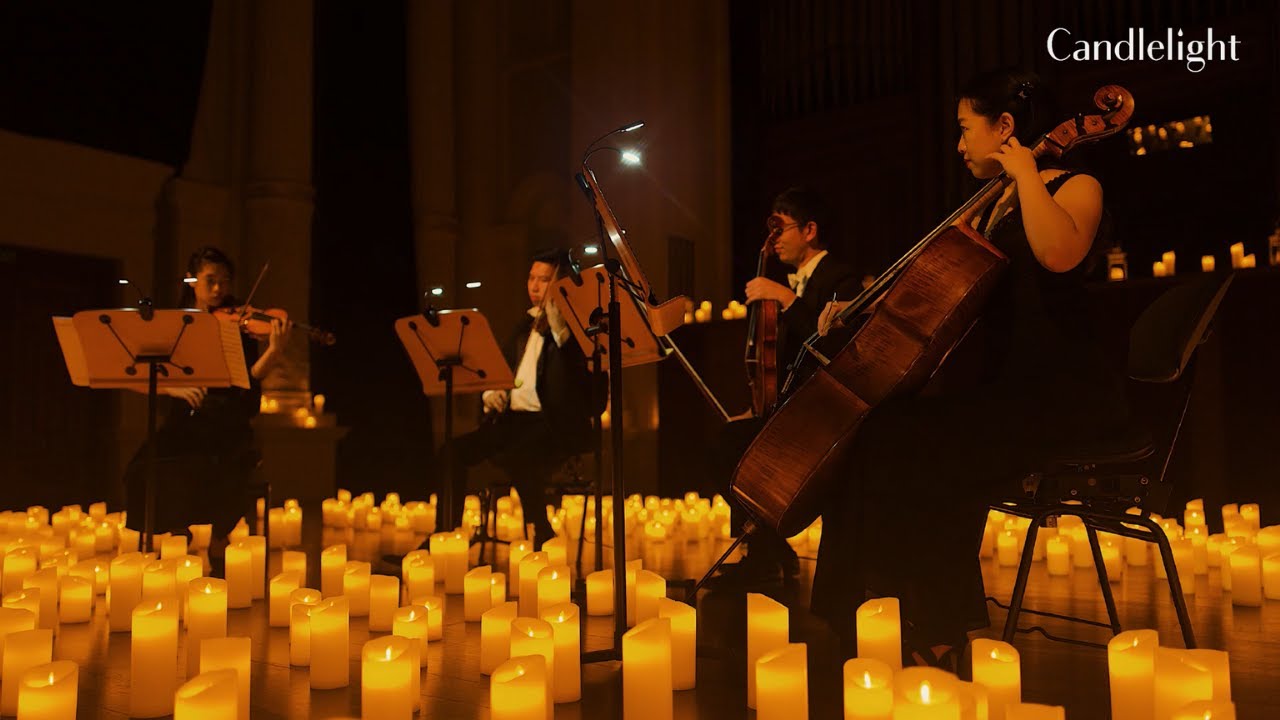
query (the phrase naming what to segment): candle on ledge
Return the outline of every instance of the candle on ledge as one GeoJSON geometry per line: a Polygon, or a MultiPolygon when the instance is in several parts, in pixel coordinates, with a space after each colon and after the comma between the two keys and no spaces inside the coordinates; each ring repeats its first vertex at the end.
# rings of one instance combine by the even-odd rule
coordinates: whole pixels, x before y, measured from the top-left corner
{"type": "Polygon", "coordinates": [[[520,617],[537,617],[537,598],[538,576],[542,569],[548,566],[546,553],[534,552],[526,555],[520,562],[518,568],[520,581],[519,607],[520,617]]]}
{"type": "Polygon", "coordinates": [[[872,658],[854,658],[845,662],[843,669],[843,699],[845,720],[891,720],[893,705],[893,669],[883,661],[872,658]]]}
{"type": "Polygon", "coordinates": [[[669,619],[671,626],[673,682],[673,690],[678,691],[696,688],[696,650],[697,616],[696,610],[688,604],[663,597],[658,600],[658,617],[669,619]]]}
{"type": "Polygon", "coordinates": [[[290,629],[289,636],[290,658],[290,665],[297,666],[310,666],[310,614],[312,609],[321,602],[322,598],[320,591],[308,588],[300,588],[290,593],[290,629]]]}
{"type": "Polygon", "coordinates": [[[785,720],[789,718],[808,718],[808,706],[807,647],[804,643],[789,643],[773,650],[761,657],[755,664],[757,695],[757,711],[756,716],[758,720],[785,720]]]}
{"type": "Polygon", "coordinates": [[[490,720],[546,720],[552,716],[553,705],[548,684],[549,680],[545,659],[539,656],[514,657],[493,668],[490,684],[490,720]]]}
{"type": "Polygon", "coordinates": [[[269,627],[287,627],[289,623],[289,607],[290,595],[301,586],[301,577],[297,571],[285,571],[272,578],[269,585],[269,627]]]}
{"type": "Polygon", "coordinates": [[[507,596],[506,577],[504,573],[491,573],[490,578],[490,599],[489,608],[493,607],[507,601],[507,596]]]}
{"type": "Polygon", "coordinates": [[[250,675],[251,639],[247,637],[221,637],[206,639],[200,642],[199,663],[199,674],[222,670],[233,670],[236,674],[237,714],[238,720],[248,720],[250,715],[250,675]]]}
{"type": "Polygon", "coordinates": [[[345,565],[343,580],[343,594],[347,599],[351,617],[365,617],[369,615],[371,563],[366,562],[350,561],[345,565]]]}
{"type": "Polygon", "coordinates": [[[491,567],[486,565],[477,567],[467,572],[464,577],[464,621],[469,622],[479,622],[482,614],[490,608],[493,601],[492,576],[491,567]]]}
{"type": "Polygon", "coordinates": [[[520,657],[534,655],[543,657],[546,663],[549,694],[554,704],[556,696],[556,682],[554,630],[548,622],[537,618],[519,617],[512,621],[510,632],[511,639],[509,652],[511,657],[520,657]]]}
{"type": "MultiPolygon", "coordinates": [[[[756,676],[754,671],[756,662],[767,653],[789,643],[789,612],[785,606],[764,595],[756,593],[747,593],[747,706],[755,710],[757,697],[756,676]]],[[[862,610],[858,609],[858,632],[860,656],[861,656],[863,632],[862,610]]],[[[668,645],[670,641],[669,620],[666,633],[668,645]]]]}
{"type": "Polygon", "coordinates": [[[549,606],[544,613],[542,619],[549,624],[553,631],[554,657],[551,664],[553,675],[554,703],[577,702],[581,697],[581,679],[580,618],[578,607],[571,603],[549,606]]]}
{"type": "MultiPolygon", "coordinates": [[[[642,718],[658,720],[671,720],[674,710],[670,620],[663,618],[655,618],[638,625],[624,634],[622,639],[623,707],[623,718],[642,718]]],[[[749,607],[754,594],[748,594],[749,607]]],[[[750,667],[754,667],[754,658],[748,658],[752,663],[750,667]]],[[[754,677],[754,672],[749,672],[749,677],[754,677]]]]}
{"type": "Polygon", "coordinates": [[[321,554],[321,593],[325,599],[343,594],[343,578],[347,562],[347,550],[346,545],[334,545],[324,549],[321,554]]]}
{"type": "Polygon", "coordinates": [[[1167,275],[1172,276],[1176,274],[1176,253],[1172,251],[1162,253],[1162,262],[1165,267],[1167,275]]]}
{"type": "Polygon", "coordinates": [[[856,610],[857,658],[874,658],[883,661],[896,671],[902,668],[901,630],[900,621],[900,607],[898,598],[877,598],[864,603],[856,610]]]}
{"type": "Polygon", "coordinates": [[[173,603],[160,602],[139,604],[133,611],[130,662],[130,717],[148,718],[172,714],[176,687],[176,667],[178,650],[178,615],[173,603]]]}
{"type": "Polygon", "coordinates": [[[34,666],[23,674],[19,691],[17,716],[25,720],[76,720],[78,685],[78,665],[72,661],[62,660],[34,666]]]}
{"type": "Polygon", "coordinates": [[[973,682],[986,688],[989,704],[989,713],[991,720],[1003,720],[1007,706],[1021,702],[1021,678],[1019,653],[1014,647],[1001,641],[980,638],[974,640],[971,644],[973,682]]]}
{"type": "Polygon", "coordinates": [[[658,617],[658,604],[660,600],[666,597],[666,580],[660,575],[649,571],[641,570],[636,573],[635,615],[637,623],[658,617]]]}
{"type": "Polygon", "coordinates": [[[349,663],[350,651],[349,610],[347,598],[337,595],[322,601],[311,609],[309,626],[310,630],[310,686],[314,689],[331,689],[345,687],[349,684],[349,663]]]}
{"type": "Polygon", "coordinates": [[[1152,275],[1157,278],[1164,277],[1168,274],[1165,264],[1161,261],[1155,261],[1153,264],[1153,271],[1152,275]]]}
{"type": "Polygon", "coordinates": [[[1244,255],[1244,248],[1243,243],[1238,242],[1229,246],[1229,251],[1231,262],[1233,268],[1240,268],[1244,255]]]}
{"type": "Polygon", "coordinates": [[[408,720],[412,716],[417,698],[413,693],[413,678],[419,671],[410,640],[394,635],[390,635],[367,641],[362,648],[361,679],[361,717],[368,720],[397,719],[408,720]]]}
{"type": "Polygon", "coordinates": [[[225,637],[227,632],[227,607],[228,598],[226,582],[222,579],[210,578],[198,578],[188,583],[187,606],[187,676],[191,677],[198,674],[199,646],[204,639],[225,637]]]}
{"type": "Polygon", "coordinates": [[[225,578],[227,583],[228,603],[228,608],[247,608],[251,606],[252,598],[252,551],[247,543],[243,541],[238,541],[226,547],[225,556],[225,578]]]}
{"type": "Polygon", "coordinates": [[[510,655],[510,642],[511,624],[518,615],[518,602],[510,601],[496,606],[483,613],[481,620],[481,654],[480,665],[482,674],[492,674],[498,666],[507,660],[510,655]]]}
{"type": "Polygon", "coordinates": [[[92,618],[93,600],[93,585],[92,581],[79,577],[69,575],[60,581],[57,601],[58,607],[58,617],[61,623],[80,623],[87,622],[92,618]]]}
{"type": "Polygon", "coordinates": [[[371,632],[392,632],[394,614],[399,606],[400,592],[400,582],[397,577],[386,575],[371,575],[370,580],[368,627],[371,632]]]}
{"type": "Polygon", "coordinates": [[[238,715],[239,704],[238,689],[238,674],[233,670],[219,670],[200,674],[183,684],[175,693],[174,712],[174,720],[209,720],[215,718],[225,720],[238,715]]]}
{"type": "Polygon", "coordinates": [[[537,575],[536,606],[535,616],[541,617],[549,607],[570,602],[570,573],[568,567],[551,565],[540,570],[537,575]]]}
{"type": "Polygon", "coordinates": [[[589,573],[586,578],[586,603],[588,616],[603,616],[612,615],[614,611],[613,571],[609,569],[589,573]]]}

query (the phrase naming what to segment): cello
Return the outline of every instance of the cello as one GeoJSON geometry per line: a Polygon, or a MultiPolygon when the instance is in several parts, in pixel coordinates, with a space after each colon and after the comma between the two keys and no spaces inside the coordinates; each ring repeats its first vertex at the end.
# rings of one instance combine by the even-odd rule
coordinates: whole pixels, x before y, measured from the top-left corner
{"type": "MultiPolygon", "coordinates": [[[[813,348],[817,334],[807,340],[797,366],[815,359],[820,366],[808,373],[793,372],[790,379],[806,378],[773,414],[738,464],[730,489],[756,521],[769,525],[784,537],[796,534],[819,516],[838,460],[869,412],[891,398],[915,392],[922,387],[974,324],[1008,259],[971,226],[980,209],[1002,193],[1012,180],[1002,172],[920,241],[836,316],[840,322],[855,329],[843,347],[829,357],[813,348]]],[[[1094,92],[1094,103],[1104,114],[1080,115],[1057,126],[1031,146],[1034,157],[1059,157],[1080,144],[1097,141],[1122,131],[1133,114],[1134,97],[1121,86],[1107,85],[1094,92]]]]}
{"type": "MultiPolygon", "coordinates": [[[[751,304],[748,316],[748,332],[744,354],[744,362],[751,392],[753,416],[760,417],[777,402],[778,394],[778,320],[780,304],[773,300],[765,300],[751,304]]],[[[769,233],[759,253],[756,277],[765,277],[769,258],[775,254],[774,243],[783,230],[776,224],[771,224],[769,233]]]]}

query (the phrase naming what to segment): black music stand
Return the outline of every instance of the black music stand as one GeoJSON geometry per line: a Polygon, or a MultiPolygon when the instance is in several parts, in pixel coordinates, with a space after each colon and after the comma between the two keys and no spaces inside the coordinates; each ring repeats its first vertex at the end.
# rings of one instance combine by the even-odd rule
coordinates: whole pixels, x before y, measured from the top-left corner
{"type": "Polygon", "coordinates": [[[238,325],[221,321],[208,313],[193,309],[156,310],[146,305],[139,309],[86,310],[69,317],[53,317],[53,323],[72,382],[80,387],[140,390],[143,386],[148,397],[147,452],[143,537],[143,551],[152,551],[157,454],[156,439],[157,396],[159,387],[250,387],[238,325]]]}
{"type": "MultiPolygon", "coordinates": [[[[499,389],[511,389],[514,385],[514,376],[503,355],[484,315],[475,309],[437,310],[429,306],[424,312],[395,320],[395,329],[417,371],[426,396],[443,396],[445,400],[445,424],[444,441],[446,448],[453,438],[453,401],[455,393],[470,394],[499,389]]],[[[450,465],[445,468],[444,480],[441,484],[441,500],[444,506],[443,522],[437,522],[437,532],[443,523],[446,531],[452,531],[456,525],[453,516],[453,469],[450,465]]]]}

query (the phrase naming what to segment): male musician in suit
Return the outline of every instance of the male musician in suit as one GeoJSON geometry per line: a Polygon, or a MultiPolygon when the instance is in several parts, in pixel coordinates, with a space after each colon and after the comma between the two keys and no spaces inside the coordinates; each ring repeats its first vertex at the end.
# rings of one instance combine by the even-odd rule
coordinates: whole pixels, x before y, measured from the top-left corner
{"type": "MultiPolygon", "coordinates": [[[[819,194],[805,187],[793,187],[779,194],[774,201],[768,223],[778,258],[793,269],[786,285],[764,277],[753,278],[746,285],[746,302],[777,301],[780,305],[777,350],[780,389],[785,382],[788,368],[798,355],[805,340],[816,332],[821,311],[833,298],[852,299],[860,290],[859,280],[851,267],[840,262],[828,252],[832,223],[829,209],[819,194]]],[[[722,577],[752,585],[767,584],[776,580],[794,578],[798,573],[798,560],[794,551],[772,528],[760,527],[747,539],[748,553],[744,562],[726,568],[722,577]]],[[[722,436],[714,475],[722,482],[726,481],[732,470],[764,423],[764,417],[730,422],[722,436]]],[[[746,515],[734,506],[734,531],[739,532],[746,515]]]]}
{"type": "MultiPolygon", "coordinates": [[[[555,470],[574,454],[585,451],[590,445],[590,417],[592,413],[592,378],[584,356],[550,297],[551,285],[568,267],[568,254],[562,250],[539,253],[532,261],[526,287],[531,306],[503,347],[504,355],[515,372],[515,389],[486,391],[482,397],[484,417],[479,429],[455,438],[449,450],[455,475],[454,518],[461,518],[464,495],[460,478],[467,468],[489,459],[505,473],[519,493],[525,509],[525,521],[534,523],[534,540],[537,547],[554,535],[544,508],[545,487],[555,470]]],[[[603,409],[605,391],[598,389],[595,406],[603,409]]]]}

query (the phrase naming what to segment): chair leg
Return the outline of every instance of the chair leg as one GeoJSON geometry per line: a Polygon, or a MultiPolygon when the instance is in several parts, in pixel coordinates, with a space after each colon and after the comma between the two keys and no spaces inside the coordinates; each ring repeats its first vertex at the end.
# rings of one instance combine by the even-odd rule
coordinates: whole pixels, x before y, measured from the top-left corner
{"type": "Polygon", "coordinates": [[[1101,552],[1096,530],[1091,525],[1085,525],[1105,605],[1113,634],[1119,634],[1122,630],[1104,561],[1101,552]]]}
{"type": "Polygon", "coordinates": [[[1043,520],[1043,516],[1035,516],[1029,526],[1024,544],[1014,588],[1011,596],[1008,614],[1002,635],[1002,641],[1011,644],[1018,627],[1018,617],[1021,611],[1034,552],[1035,542],[1039,526],[1043,520]]]}
{"type": "Polygon", "coordinates": [[[1153,533],[1166,573],[1167,579],[1173,602],[1184,640],[1184,644],[1187,649],[1192,649],[1196,648],[1192,626],[1185,600],[1179,575],[1173,557],[1172,549],[1164,532],[1157,526],[1153,533]]]}

